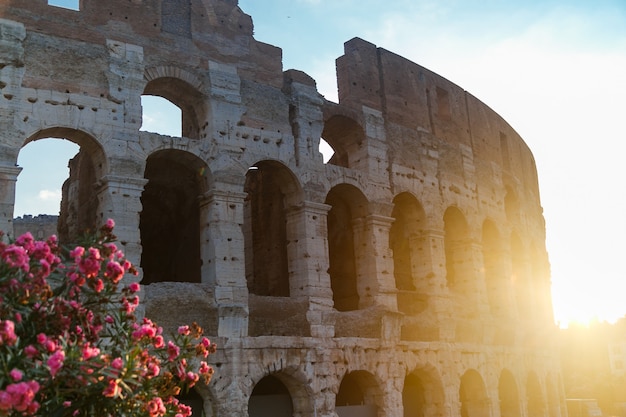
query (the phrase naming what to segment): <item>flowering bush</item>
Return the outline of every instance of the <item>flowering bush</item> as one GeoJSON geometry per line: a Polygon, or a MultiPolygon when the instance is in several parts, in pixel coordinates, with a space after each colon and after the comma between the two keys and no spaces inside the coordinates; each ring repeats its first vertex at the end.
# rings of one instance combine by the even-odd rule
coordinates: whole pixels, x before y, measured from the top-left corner
{"type": "Polygon", "coordinates": [[[161,328],[147,318],[139,320],[134,313],[139,303],[138,293],[140,286],[135,282],[123,284],[123,276],[137,272],[114,243],[113,221],[109,220],[88,244],[77,247],[63,255],[54,236],[45,241],[35,241],[29,232],[10,244],[3,243],[0,231],[0,416],[162,416],[182,417],[191,415],[191,409],[177,400],[176,396],[200,380],[208,383],[213,371],[204,359],[216,349],[196,325],[182,327],[166,342],[161,328]]]}

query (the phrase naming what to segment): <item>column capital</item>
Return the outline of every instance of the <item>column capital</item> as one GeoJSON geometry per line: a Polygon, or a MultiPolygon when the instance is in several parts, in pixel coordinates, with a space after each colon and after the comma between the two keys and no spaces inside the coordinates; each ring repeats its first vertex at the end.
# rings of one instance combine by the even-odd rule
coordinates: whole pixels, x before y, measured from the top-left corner
{"type": "Polygon", "coordinates": [[[19,175],[23,168],[18,166],[6,166],[0,165],[0,176],[6,177],[10,180],[17,180],[18,175],[19,175]]]}
{"type": "Polygon", "coordinates": [[[112,175],[105,175],[96,182],[96,186],[97,190],[100,190],[106,186],[114,186],[126,189],[133,190],[143,190],[148,181],[147,179],[139,177],[132,177],[112,175]]]}

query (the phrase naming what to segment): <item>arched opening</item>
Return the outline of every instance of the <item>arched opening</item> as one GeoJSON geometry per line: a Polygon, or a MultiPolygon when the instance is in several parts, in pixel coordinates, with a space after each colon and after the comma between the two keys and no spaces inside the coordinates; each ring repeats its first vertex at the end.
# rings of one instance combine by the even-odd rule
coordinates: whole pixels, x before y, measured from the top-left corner
{"type": "Polygon", "coordinates": [[[461,417],[481,417],[490,416],[489,403],[483,379],[477,371],[473,370],[469,370],[461,377],[461,383],[459,392],[459,396],[461,404],[461,417]]]}
{"type": "Polygon", "coordinates": [[[352,185],[342,184],[331,189],[326,198],[326,204],[331,206],[327,219],[329,259],[329,272],[333,294],[334,307],[340,311],[358,310],[359,306],[358,277],[357,261],[355,249],[357,240],[355,227],[361,227],[355,223],[358,219],[362,219],[366,211],[366,200],[362,193],[352,185]]]}
{"type": "Polygon", "coordinates": [[[443,417],[444,413],[443,407],[444,401],[444,397],[443,388],[439,380],[433,377],[433,375],[422,369],[408,375],[405,379],[402,393],[403,403],[403,417],[443,417]]]}
{"type": "Polygon", "coordinates": [[[325,164],[329,162],[332,158],[334,156],[335,152],[331,145],[325,140],[322,138],[320,138],[319,151],[323,156],[323,163],[325,164]]]}
{"type": "Polygon", "coordinates": [[[333,149],[334,153],[328,161],[329,164],[348,168],[353,167],[354,163],[363,157],[362,153],[364,150],[363,143],[365,136],[363,129],[354,120],[342,115],[335,115],[326,120],[322,134],[322,139],[333,149]]]}
{"type": "Polygon", "coordinates": [[[141,95],[142,113],[142,125],[140,130],[175,137],[182,137],[182,112],[180,108],[173,103],[163,97],[150,95],[141,95]]]}
{"type": "Polygon", "coordinates": [[[205,412],[204,401],[203,397],[200,395],[197,390],[193,388],[177,396],[177,399],[182,403],[192,408],[192,415],[196,417],[208,417],[205,412]]]}
{"type": "Polygon", "coordinates": [[[415,274],[418,270],[418,254],[423,252],[421,237],[422,237],[425,220],[425,215],[421,206],[415,198],[410,193],[401,193],[393,199],[394,207],[391,215],[395,219],[391,227],[389,237],[389,245],[393,253],[394,275],[398,296],[398,307],[400,311],[409,314],[415,314],[423,309],[424,300],[418,298],[416,292],[416,278],[415,274]]]}
{"type": "Polygon", "coordinates": [[[544,398],[542,393],[542,389],[537,375],[532,371],[529,375],[527,382],[527,404],[528,417],[545,417],[545,409],[544,398]]]}
{"type": "MultiPolygon", "coordinates": [[[[158,96],[163,98],[170,102],[180,109],[181,119],[181,129],[178,135],[192,139],[199,139],[205,137],[205,130],[206,126],[204,122],[206,118],[207,112],[205,101],[203,96],[198,89],[187,82],[171,76],[167,76],[154,79],[147,83],[142,97],[149,96],[158,96]]],[[[142,106],[144,101],[146,99],[142,99],[142,106]]]]}
{"type": "Polygon", "coordinates": [[[402,393],[404,414],[403,412],[403,417],[424,417],[425,415],[426,404],[425,391],[420,379],[414,375],[408,375],[405,379],[403,392],[402,393]]]}
{"type": "Polygon", "coordinates": [[[355,371],[344,376],[340,385],[336,398],[336,410],[338,417],[377,417],[378,413],[377,401],[379,401],[380,391],[375,379],[371,374],[365,371],[355,371]]]}
{"type": "Polygon", "coordinates": [[[503,370],[501,373],[498,386],[498,390],[500,409],[500,417],[520,417],[521,413],[518,388],[513,374],[507,370],[503,370]]]}
{"type": "Polygon", "coordinates": [[[142,248],[141,263],[144,284],[159,282],[201,282],[200,215],[199,197],[206,191],[206,165],[200,159],[186,152],[175,150],[163,150],[153,154],[148,158],[144,176],[148,181],[141,196],[142,210],[139,223],[142,248]]]}
{"type": "Polygon", "coordinates": [[[249,399],[248,404],[248,417],[291,417],[293,414],[293,403],[292,398],[286,386],[275,376],[269,375],[260,380],[255,386],[249,399]]]}
{"type": "Polygon", "coordinates": [[[288,257],[288,209],[298,200],[299,188],[294,176],[284,165],[273,161],[262,161],[249,169],[246,175],[244,190],[247,194],[244,210],[244,227],[246,270],[246,277],[249,291],[256,295],[278,297],[290,297],[290,287],[288,257]]]}
{"type": "Polygon", "coordinates": [[[19,153],[18,164],[24,167],[18,178],[14,213],[19,217],[14,220],[14,234],[19,235],[29,231],[37,238],[43,238],[56,233],[61,243],[65,244],[74,243],[86,234],[95,230],[99,220],[97,216],[98,203],[95,185],[105,168],[101,162],[97,170],[94,159],[101,161],[101,148],[92,137],[78,130],[58,127],[41,131],[26,140],[25,145],[19,153]]]}
{"type": "Polygon", "coordinates": [[[499,316],[506,315],[508,309],[510,304],[508,286],[503,260],[502,242],[498,231],[494,223],[487,219],[483,224],[482,235],[482,248],[484,272],[486,283],[488,298],[492,314],[499,316]]]}
{"type": "Polygon", "coordinates": [[[464,282],[471,278],[470,268],[471,264],[469,261],[470,252],[468,248],[469,241],[468,236],[468,227],[465,218],[459,209],[454,207],[449,207],[444,214],[444,241],[446,261],[446,275],[447,283],[450,288],[458,287],[464,282]]]}

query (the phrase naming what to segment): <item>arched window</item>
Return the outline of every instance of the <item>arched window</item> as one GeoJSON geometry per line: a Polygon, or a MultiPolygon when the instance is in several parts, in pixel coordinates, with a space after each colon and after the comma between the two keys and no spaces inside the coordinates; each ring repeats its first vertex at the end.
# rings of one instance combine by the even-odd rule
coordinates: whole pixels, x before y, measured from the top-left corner
{"type": "Polygon", "coordinates": [[[264,296],[283,297],[290,297],[290,286],[288,264],[288,240],[287,211],[297,198],[299,188],[294,176],[284,165],[273,161],[262,161],[249,169],[246,175],[244,190],[247,194],[244,210],[244,226],[246,269],[246,276],[249,291],[253,294],[264,296]]]}
{"type": "Polygon", "coordinates": [[[288,390],[285,386],[277,377],[271,375],[263,378],[256,384],[249,399],[248,406],[248,417],[291,417],[293,414],[293,402],[290,394],[288,390]]]}
{"type": "Polygon", "coordinates": [[[503,370],[501,373],[498,386],[498,390],[500,409],[500,417],[520,417],[521,413],[518,388],[513,374],[507,370],[503,370]]]}
{"type": "Polygon", "coordinates": [[[364,417],[376,417],[378,408],[376,404],[379,400],[381,395],[380,390],[373,375],[365,371],[356,371],[348,374],[343,378],[336,398],[336,411],[339,417],[357,416],[364,417]]]}
{"type": "Polygon", "coordinates": [[[465,373],[461,379],[461,383],[460,387],[459,396],[461,403],[461,417],[482,417],[490,415],[489,410],[489,403],[484,382],[482,378],[478,372],[474,370],[470,370],[465,373]]]}
{"type": "Polygon", "coordinates": [[[144,284],[167,281],[182,282],[201,282],[200,217],[199,197],[206,191],[205,164],[200,159],[183,151],[165,150],[154,153],[148,158],[144,177],[148,180],[141,197],[141,201],[143,209],[140,215],[140,231],[142,248],[141,263],[144,284]]]}
{"type": "Polygon", "coordinates": [[[351,311],[359,308],[358,274],[355,246],[355,220],[363,218],[366,211],[366,200],[362,193],[354,187],[346,184],[341,184],[330,190],[325,203],[331,206],[327,219],[329,260],[329,272],[333,294],[334,307],[340,311],[351,311]]]}

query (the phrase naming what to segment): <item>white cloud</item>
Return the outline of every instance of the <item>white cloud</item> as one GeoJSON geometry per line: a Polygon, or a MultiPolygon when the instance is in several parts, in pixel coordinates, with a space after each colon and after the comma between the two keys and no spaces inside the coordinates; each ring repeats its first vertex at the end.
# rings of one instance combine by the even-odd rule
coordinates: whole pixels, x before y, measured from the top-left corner
{"type": "Polygon", "coordinates": [[[46,201],[55,200],[60,202],[60,201],[62,197],[62,193],[60,189],[52,190],[47,190],[43,189],[45,190],[40,190],[38,193],[38,198],[41,200],[46,201]]]}

